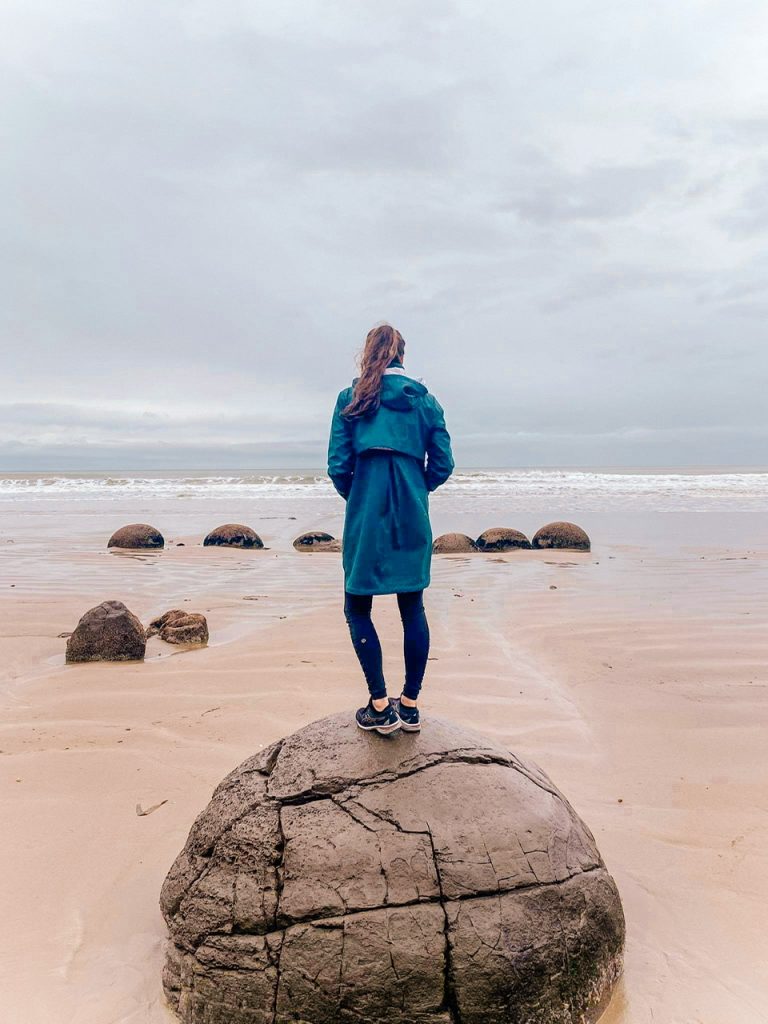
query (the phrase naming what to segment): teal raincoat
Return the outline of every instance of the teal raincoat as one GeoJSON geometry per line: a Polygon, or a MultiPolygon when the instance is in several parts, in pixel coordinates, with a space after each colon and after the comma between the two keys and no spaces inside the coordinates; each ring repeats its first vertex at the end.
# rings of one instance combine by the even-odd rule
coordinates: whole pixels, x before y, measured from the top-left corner
{"type": "Polygon", "coordinates": [[[371,415],[347,420],[340,412],[352,399],[354,384],[339,393],[332,420],[328,454],[328,473],[338,493],[347,501],[343,540],[343,563],[346,592],[362,595],[388,594],[423,590],[429,585],[432,538],[427,495],[447,480],[455,467],[442,406],[421,382],[407,376],[400,365],[392,363],[383,376],[380,407],[371,415]]]}

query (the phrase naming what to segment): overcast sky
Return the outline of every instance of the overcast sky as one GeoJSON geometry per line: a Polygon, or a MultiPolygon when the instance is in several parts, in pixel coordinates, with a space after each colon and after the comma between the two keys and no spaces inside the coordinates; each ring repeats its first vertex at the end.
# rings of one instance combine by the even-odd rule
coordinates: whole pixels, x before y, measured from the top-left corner
{"type": "Polygon", "coordinates": [[[2,0],[0,19],[1,144],[0,469],[311,466],[323,464],[330,411],[370,325],[388,318],[407,338],[406,363],[442,400],[460,465],[617,465],[760,464],[767,463],[768,291],[768,6],[764,0],[680,0],[639,4],[564,0],[200,0],[2,0]]]}

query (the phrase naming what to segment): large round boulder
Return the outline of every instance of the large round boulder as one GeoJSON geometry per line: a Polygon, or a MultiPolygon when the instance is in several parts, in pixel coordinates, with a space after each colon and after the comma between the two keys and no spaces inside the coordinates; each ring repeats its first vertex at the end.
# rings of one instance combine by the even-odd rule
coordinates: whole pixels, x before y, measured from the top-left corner
{"type": "Polygon", "coordinates": [[[533,538],[532,545],[534,549],[548,549],[553,548],[588,551],[590,550],[590,539],[584,530],[573,523],[562,521],[557,521],[548,524],[539,529],[533,538]]]}
{"type": "Polygon", "coordinates": [[[476,542],[467,535],[460,533],[448,533],[440,536],[434,540],[432,548],[433,553],[438,554],[461,553],[473,552],[477,550],[476,542]]]}
{"type": "Polygon", "coordinates": [[[590,832],[561,793],[537,766],[450,722],[431,717],[423,732],[384,738],[361,732],[346,712],[313,723],[244,762],[221,782],[193,827],[161,890],[161,907],[170,932],[163,979],[166,996],[185,1024],[280,1024],[284,1022],[392,1024],[581,1024],[597,1019],[621,970],[625,925],[619,896],[590,832]]]}
{"type": "Polygon", "coordinates": [[[136,523],[127,525],[117,530],[110,538],[107,546],[112,547],[134,549],[148,548],[153,549],[164,547],[164,537],[157,529],[147,524],[136,523]]]}
{"type": "Polygon", "coordinates": [[[239,524],[224,524],[211,531],[203,540],[203,546],[229,546],[243,548],[264,548],[263,542],[253,529],[245,525],[239,524]]]}
{"type": "Polygon", "coordinates": [[[89,610],[83,615],[67,641],[66,650],[66,662],[72,662],[140,660],[144,658],[146,645],[145,631],[139,619],[119,600],[107,600],[89,610]]]}
{"type": "Polygon", "coordinates": [[[503,551],[515,549],[531,549],[531,543],[523,533],[514,529],[502,527],[496,527],[484,531],[477,539],[476,543],[479,550],[484,551],[503,551]]]}
{"type": "Polygon", "coordinates": [[[296,550],[304,552],[341,552],[341,541],[336,539],[330,534],[320,531],[303,533],[293,541],[293,546],[296,550]]]}
{"type": "Polygon", "coordinates": [[[157,635],[166,642],[179,645],[204,645],[208,643],[209,635],[206,617],[201,613],[189,612],[178,609],[173,609],[152,620],[146,632],[147,638],[157,635]]]}

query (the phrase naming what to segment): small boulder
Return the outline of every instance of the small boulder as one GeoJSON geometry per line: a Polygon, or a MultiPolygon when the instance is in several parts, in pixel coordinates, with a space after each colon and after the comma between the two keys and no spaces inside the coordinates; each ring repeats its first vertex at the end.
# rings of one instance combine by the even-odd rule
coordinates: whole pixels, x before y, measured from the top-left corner
{"type": "Polygon", "coordinates": [[[144,629],[139,619],[120,601],[111,600],[103,602],[85,613],[68,639],[66,647],[66,662],[143,660],[145,654],[146,640],[144,629]]]}
{"type": "Polygon", "coordinates": [[[589,537],[583,529],[573,523],[562,521],[557,521],[546,525],[539,529],[533,538],[532,545],[534,549],[546,549],[553,548],[589,551],[591,546],[589,537]]]}
{"type": "Polygon", "coordinates": [[[169,611],[151,621],[146,633],[147,637],[158,635],[165,641],[174,644],[194,644],[203,645],[207,644],[209,637],[207,621],[203,614],[174,609],[169,611]]]}
{"type": "Polygon", "coordinates": [[[531,543],[523,533],[514,529],[501,527],[485,530],[477,539],[476,543],[479,550],[484,551],[504,551],[514,549],[531,549],[531,543]]]}
{"type": "Polygon", "coordinates": [[[229,546],[243,548],[253,548],[260,549],[264,547],[262,540],[250,527],[240,524],[224,524],[214,529],[204,538],[203,546],[229,546]]]}
{"type": "Polygon", "coordinates": [[[147,524],[136,523],[127,525],[117,530],[110,538],[108,542],[108,548],[112,547],[134,549],[155,549],[164,547],[164,537],[157,529],[147,524]]]}
{"type": "Polygon", "coordinates": [[[299,551],[313,551],[336,552],[341,551],[341,541],[336,539],[328,533],[318,531],[316,532],[307,532],[296,538],[293,543],[294,548],[299,551]]]}
{"type": "Polygon", "coordinates": [[[432,550],[434,554],[475,552],[477,550],[477,546],[474,540],[465,534],[459,533],[447,533],[436,538],[433,543],[432,550]]]}

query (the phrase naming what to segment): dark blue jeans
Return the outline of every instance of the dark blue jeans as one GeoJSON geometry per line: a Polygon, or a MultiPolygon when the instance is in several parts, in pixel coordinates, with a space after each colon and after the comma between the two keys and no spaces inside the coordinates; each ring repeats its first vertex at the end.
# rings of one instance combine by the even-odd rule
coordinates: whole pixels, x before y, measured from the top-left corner
{"type": "MultiPolygon", "coordinates": [[[[388,695],[383,673],[381,644],[371,617],[373,599],[372,595],[356,595],[345,592],[344,611],[355,651],[361,664],[372,699],[382,699],[388,695]]],[[[430,635],[423,602],[423,590],[396,595],[404,633],[405,684],[401,693],[408,698],[414,700],[418,698],[425,672],[429,651],[430,635]]]]}

